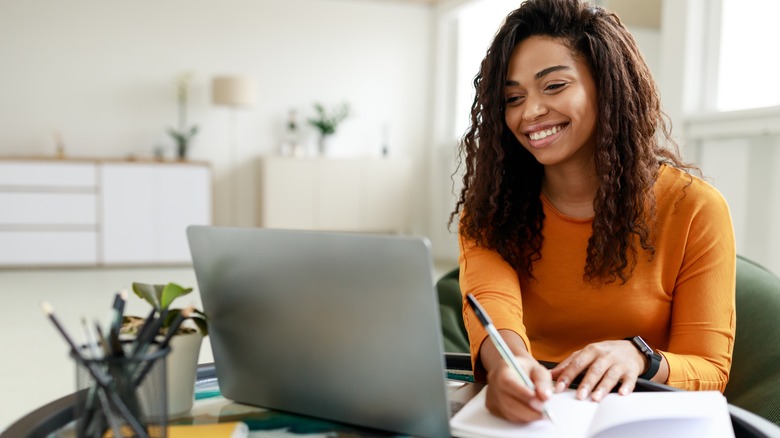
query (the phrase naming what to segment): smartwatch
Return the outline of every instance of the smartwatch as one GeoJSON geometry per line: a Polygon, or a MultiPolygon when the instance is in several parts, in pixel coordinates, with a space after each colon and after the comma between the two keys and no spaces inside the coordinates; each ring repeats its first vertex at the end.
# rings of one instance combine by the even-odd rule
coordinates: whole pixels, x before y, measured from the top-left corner
{"type": "Polygon", "coordinates": [[[647,358],[649,362],[649,366],[646,371],[637,377],[639,378],[649,380],[656,375],[659,369],[662,358],[661,355],[651,348],[644,340],[641,336],[635,336],[624,339],[631,342],[639,351],[643,356],[647,358]]]}

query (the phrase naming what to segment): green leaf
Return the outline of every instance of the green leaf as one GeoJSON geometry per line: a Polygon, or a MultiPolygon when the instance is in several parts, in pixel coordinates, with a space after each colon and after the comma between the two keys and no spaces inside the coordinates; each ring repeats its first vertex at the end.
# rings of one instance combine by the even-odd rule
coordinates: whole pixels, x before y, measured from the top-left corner
{"type": "MultiPolygon", "coordinates": [[[[155,285],[133,282],[132,287],[135,294],[149,303],[159,312],[165,309],[168,309],[167,315],[162,324],[163,329],[169,328],[174,319],[180,314],[183,309],[177,308],[170,308],[171,303],[177,298],[192,292],[194,288],[185,288],[175,283],[171,282],[165,285],[155,285]]],[[[205,313],[197,309],[193,309],[194,315],[188,319],[192,319],[203,336],[208,336],[208,326],[207,317],[205,313]]]]}
{"type": "MultiPolygon", "coordinates": [[[[204,318],[198,317],[191,317],[190,319],[196,324],[199,330],[204,337],[208,335],[208,326],[207,322],[204,318]]],[[[201,314],[202,316],[202,312],[197,311],[197,313],[201,314]]]]}
{"type": "Polygon", "coordinates": [[[171,309],[170,308],[162,324],[162,328],[166,328],[170,327],[174,319],[181,313],[181,309],[175,308],[171,309]]]}
{"type": "Polygon", "coordinates": [[[316,117],[307,119],[307,122],[318,129],[322,135],[334,134],[339,124],[349,116],[350,112],[350,108],[349,104],[345,102],[329,111],[320,103],[315,103],[314,108],[316,113],[316,117]]]}
{"type": "Polygon", "coordinates": [[[135,294],[146,301],[156,309],[161,311],[161,298],[163,289],[163,285],[154,285],[134,282],[132,284],[132,288],[135,294]]]}
{"type": "Polygon", "coordinates": [[[190,288],[186,288],[186,289],[179,285],[171,282],[163,287],[160,302],[161,307],[164,309],[168,308],[173,301],[177,298],[181,296],[185,295],[189,293],[194,289],[190,288]]]}

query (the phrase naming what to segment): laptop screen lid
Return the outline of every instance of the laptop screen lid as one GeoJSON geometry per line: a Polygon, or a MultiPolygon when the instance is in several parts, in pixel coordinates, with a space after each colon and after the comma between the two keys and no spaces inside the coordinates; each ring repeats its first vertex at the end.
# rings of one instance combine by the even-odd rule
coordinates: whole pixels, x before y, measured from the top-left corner
{"type": "Polygon", "coordinates": [[[191,226],[187,231],[193,263],[205,312],[210,320],[210,337],[220,389],[226,398],[243,403],[416,436],[449,436],[449,418],[442,344],[429,244],[425,238],[282,230],[191,226]]]}

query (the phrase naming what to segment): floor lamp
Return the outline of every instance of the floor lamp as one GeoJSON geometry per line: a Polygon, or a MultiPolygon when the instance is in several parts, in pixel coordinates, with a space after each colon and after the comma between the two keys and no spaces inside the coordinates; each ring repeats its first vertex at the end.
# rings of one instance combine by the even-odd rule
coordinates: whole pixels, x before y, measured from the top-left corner
{"type": "Polygon", "coordinates": [[[230,172],[231,192],[230,197],[231,225],[239,226],[238,202],[240,189],[238,172],[236,130],[236,109],[241,108],[248,108],[255,104],[255,84],[253,79],[245,76],[217,76],[212,79],[212,101],[214,105],[225,106],[229,107],[229,123],[230,172]]]}

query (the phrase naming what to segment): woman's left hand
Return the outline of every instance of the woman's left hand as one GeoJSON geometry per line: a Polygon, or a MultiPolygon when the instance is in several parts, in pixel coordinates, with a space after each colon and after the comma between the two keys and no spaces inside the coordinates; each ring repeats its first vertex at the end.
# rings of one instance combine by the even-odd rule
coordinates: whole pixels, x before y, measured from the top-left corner
{"type": "Polygon", "coordinates": [[[583,400],[589,397],[595,401],[599,401],[620,383],[619,394],[626,395],[633,391],[638,377],[644,370],[646,366],[646,360],[632,343],[626,340],[595,342],[573,353],[551,370],[552,377],[555,381],[555,392],[563,392],[577,376],[584,372],[584,376],[579,384],[577,392],[577,398],[583,400]]]}

